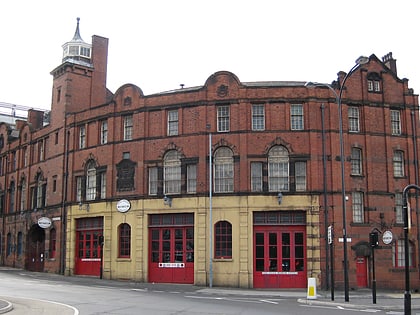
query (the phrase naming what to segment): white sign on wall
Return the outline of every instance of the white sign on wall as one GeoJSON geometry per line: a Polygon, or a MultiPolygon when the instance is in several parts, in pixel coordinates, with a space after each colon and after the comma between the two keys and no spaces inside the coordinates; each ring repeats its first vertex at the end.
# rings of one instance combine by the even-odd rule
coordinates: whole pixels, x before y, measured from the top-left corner
{"type": "Polygon", "coordinates": [[[117,206],[117,211],[121,213],[124,213],[129,211],[131,207],[131,203],[127,200],[125,199],[121,199],[123,200],[118,201],[117,206]]]}

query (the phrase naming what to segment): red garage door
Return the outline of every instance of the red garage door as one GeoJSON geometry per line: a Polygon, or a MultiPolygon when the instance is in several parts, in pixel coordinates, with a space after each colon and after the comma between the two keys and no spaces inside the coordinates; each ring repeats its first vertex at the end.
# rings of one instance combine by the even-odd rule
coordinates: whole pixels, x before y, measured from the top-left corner
{"type": "Polygon", "coordinates": [[[293,221],[293,214],[290,220],[282,220],[280,217],[286,213],[279,213],[278,221],[274,219],[273,213],[270,213],[270,218],[267,222],[275,223],[279,222],[279,224],[271,225],[254,225],[254,288],[305,288],[307,283],[306,264],[306,225],[292,225],[293,221]],[[280,222],[290,223],[286,225],[280,224],[280,222]]]}
{"type": "Polygon", "coordinates": [[[101,248],[99,238],[103,233],[103,218],[101,217],[78,219],[76,223],[76,242],[75,265],[75,274],[82,275],[91,275],[100,276],[101,252],[101,248]]]}
{"type": "Polygon", "coordinates": [[[163,215],[152,215],[150,219],[149,232],[149,251],[150,255],[149,264],[149,282],[166,283],[177,283],[194,284],[194,228],[193,223],[194,221],[193,214],[165,214],[163,215]]]}

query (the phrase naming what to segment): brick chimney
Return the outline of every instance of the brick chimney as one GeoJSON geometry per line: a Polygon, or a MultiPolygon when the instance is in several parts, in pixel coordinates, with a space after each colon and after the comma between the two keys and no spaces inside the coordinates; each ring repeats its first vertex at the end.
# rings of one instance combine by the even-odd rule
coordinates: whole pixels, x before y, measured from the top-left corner
{"type": "Polygon", "coordinates": [[[396,75],[397,75],[396,59],[395,60],[392,56],[392,52],[389,52],[389,53],[382,57],[382,60],[385,65],[396,75]]]}
{"type": "Polygon", "coordinates": [[[35,130],[39,129],[43,127],[44,113],[45,112],[37,110],[31,109],[28,112],[28,123],[32,125],[33,129],[35,130]]]}

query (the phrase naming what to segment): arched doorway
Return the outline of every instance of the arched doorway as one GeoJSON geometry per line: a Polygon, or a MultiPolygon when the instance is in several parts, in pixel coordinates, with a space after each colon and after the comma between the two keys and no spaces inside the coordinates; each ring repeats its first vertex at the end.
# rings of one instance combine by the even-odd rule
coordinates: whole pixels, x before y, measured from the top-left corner
{"type": "Polygon", "coordinates": [[[45,256],[44,258],[45,246],[45,230],[35,223],[30,229],[28,233],[27,239],[26,258],[26,269],[32,271],[39,271],[37,272],[43,271],[44,267],[44,262],[45,256]]]}

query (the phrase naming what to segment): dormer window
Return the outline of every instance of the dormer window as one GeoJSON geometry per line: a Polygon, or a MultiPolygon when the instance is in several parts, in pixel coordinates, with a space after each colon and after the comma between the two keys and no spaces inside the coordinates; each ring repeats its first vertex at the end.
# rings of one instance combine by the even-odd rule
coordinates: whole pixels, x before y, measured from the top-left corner
{"type": "Polygon", "coordinates": [[[378,73],[372,72],[373,73],[369,73],[367,77],[367,81],[368,91],[371,92],[381,92],[381,78],[378,73]]]}

